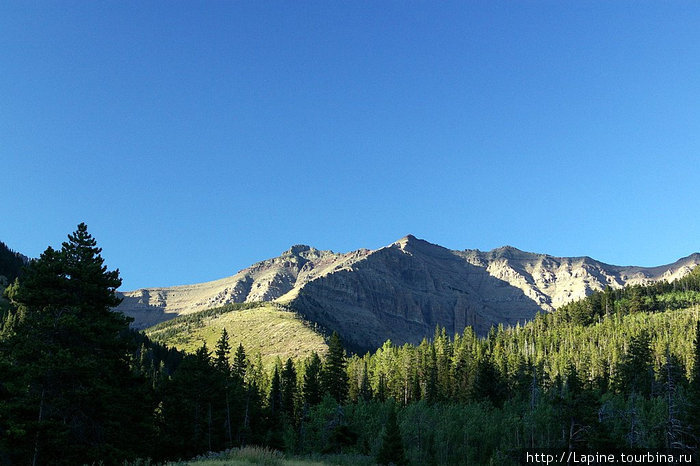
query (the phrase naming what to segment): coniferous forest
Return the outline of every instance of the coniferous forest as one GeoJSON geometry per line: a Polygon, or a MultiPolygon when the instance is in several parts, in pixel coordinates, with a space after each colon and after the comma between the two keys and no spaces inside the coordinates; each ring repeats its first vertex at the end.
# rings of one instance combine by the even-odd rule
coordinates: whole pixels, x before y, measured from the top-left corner
{"type": "Polygon", "coordinates": [[[395,345],[388,341],[372,354],[347,354],[337,333],[329,336],[327,354],[313,354],[304,360],[279,359],[269,367],[236,342],[236,336],[223,332],[214,348],[203,346],[191,355],[149,340],[144,334],[129,329],[129,319],[110,310],[119,302],[114,293],[121,283],[118,271],[108,271],[95,240],[81,223],[58,250],[49,247],[38,259],[31,261],[4,293],[9,305],[2,309],[0,324],[0,464],[121,464],[143,460],[166,462],[248,445],[266,446],[292,456],[345,455],[361,464],[519,464],[525,451],[548,449],[559,451],[672,451],[695,453],[700,437],[700,269],[675,282],[600,291],[517,328],[494,328],[483,338],[467,328],[463,334],[449,335],[438,327],[433,336],[417,345],[395,345]]]}

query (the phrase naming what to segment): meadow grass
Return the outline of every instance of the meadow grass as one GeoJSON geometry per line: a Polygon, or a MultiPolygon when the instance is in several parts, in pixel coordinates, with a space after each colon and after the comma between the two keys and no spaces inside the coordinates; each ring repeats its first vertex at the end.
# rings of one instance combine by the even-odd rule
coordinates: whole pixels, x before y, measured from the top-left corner
{"type": "Polygon", "coordinates": [[[278,451],[263,447],[249,446],[248,447],[236,448],[219,453],[210,453],[196,458],[192,460],[169,463],[166,466],[247,466],[251,465],[274,466],[320,466],[327,465],[350,466],[370,466],[376,464],[373,458],[367,456],[342,454],[332,455],[315,455],[307,457],[288,457],[278,451]]]}
{"type": "Polygon", "coordinates": [[[278,356],[283,360],[289,357],[293,359],[305,358],[314,351],[322,355],[326,353],[327,346],[322,335],[306,322],[296,313],[271,303],[262,303],[258,306],[231,311],[202,318],[195,323],[173,321],[170,325],[159,325],[146,330],[146,334],[155,340],[188,352],[193,353],[205,342],[209,349],[213,349],[225,327],[230,337],[230,343],[234,351],[242,343],[249,357],[259,352],[264,363],[269,366],[278,356]]]}

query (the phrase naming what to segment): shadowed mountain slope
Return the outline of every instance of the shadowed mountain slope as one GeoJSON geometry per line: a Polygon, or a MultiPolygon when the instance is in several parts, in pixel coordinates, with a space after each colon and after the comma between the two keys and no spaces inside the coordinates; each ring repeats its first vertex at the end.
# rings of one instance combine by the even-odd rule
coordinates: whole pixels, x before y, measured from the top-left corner
{"type": "Polygon", "coordinates": [[[616,288],[629,284],[642,284],[660,280],[671,280],[687,274],[700,260],[700,254],[694,254],[669,265],[650,268],[611,266],[587,257],[563,258],[525,252],[512,247],[504,247],[486,252],[475,250],[453,251],[409,235],[385,247],[375,250],[364,249],[344,254],[322,251],[306,246],[294,246],[278,257],[254,264],[231,277],[207,283],[166,288],[144,289],[123,293],[125,299],[118,309],[135,318],[134,327],[144,328],[173,317],[235,302],[275,301],[287,304],[307,320],[316,322],[327,329],[337,330],[352,348],[365,349],[379,346],[388,338],[396,343],[419,342],[423,337],[432,335],[436,325],[446,327],[449,333],[460,332],[469,324],[482,335],[493,325],[523,322],[532,318],[539,311],[550,311],[563,304],[609,286],[616,288]]]}
{"type": "Polygon", "coordinates": [[[2,242],[0,242],[0,288],[10,283],[19,276],[22,268],[24,266],[29,262],[29,259],[25,256],[12,250],[2,242]]]}

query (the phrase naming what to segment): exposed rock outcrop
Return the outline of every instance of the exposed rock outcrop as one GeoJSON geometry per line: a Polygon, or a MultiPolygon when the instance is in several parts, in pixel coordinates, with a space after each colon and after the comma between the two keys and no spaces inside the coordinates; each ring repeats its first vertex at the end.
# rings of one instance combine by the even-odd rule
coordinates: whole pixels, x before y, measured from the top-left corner
{"type": "Polygon", "coordinates": [[[172,317],[234,302],[275,301],[288,303],[307,319],[339,332],[352,347],[366,349],[379,346],[388,338],[396,343],[417,342],[433,333],[437,324],[451,332],[460,332],[468,325],[483,335],[493,325],[523,322],[532,318],[539,311],[550,311],[563,304],[609,286],[616,288],[629,284],[642,284],[660,280],[671,280],[686,274],[700,262],[700,254],[694,254],[669,265],[650,268],[613,266],[585,257],[564,258],[525,252],[508,246],[485,252],[477,250],[453,251],[409,235],[383,248],[340,254],[300,245],[294,246],[276,258],[257,263],[231,277],[206,283],[168,288],[145,289],[123,293],[125,299],[118,309],[135,318],[134,326],[143,328],[172,317]]]}

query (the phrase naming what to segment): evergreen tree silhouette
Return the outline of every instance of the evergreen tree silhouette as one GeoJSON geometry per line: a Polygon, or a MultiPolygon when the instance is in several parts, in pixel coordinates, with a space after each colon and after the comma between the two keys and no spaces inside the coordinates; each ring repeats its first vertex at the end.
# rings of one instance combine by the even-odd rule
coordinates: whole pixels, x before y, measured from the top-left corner
{"type": "Polygon", "coordinates": [[[383,437],[382,438],[382,444],[377,457],[377,463],[385,465],[393,464],[398,466],[407,464],[407,460],[405,454],[399,426],[397,420],[397,415],[395,407],[393,403],[391,403],[383,437]]]}

